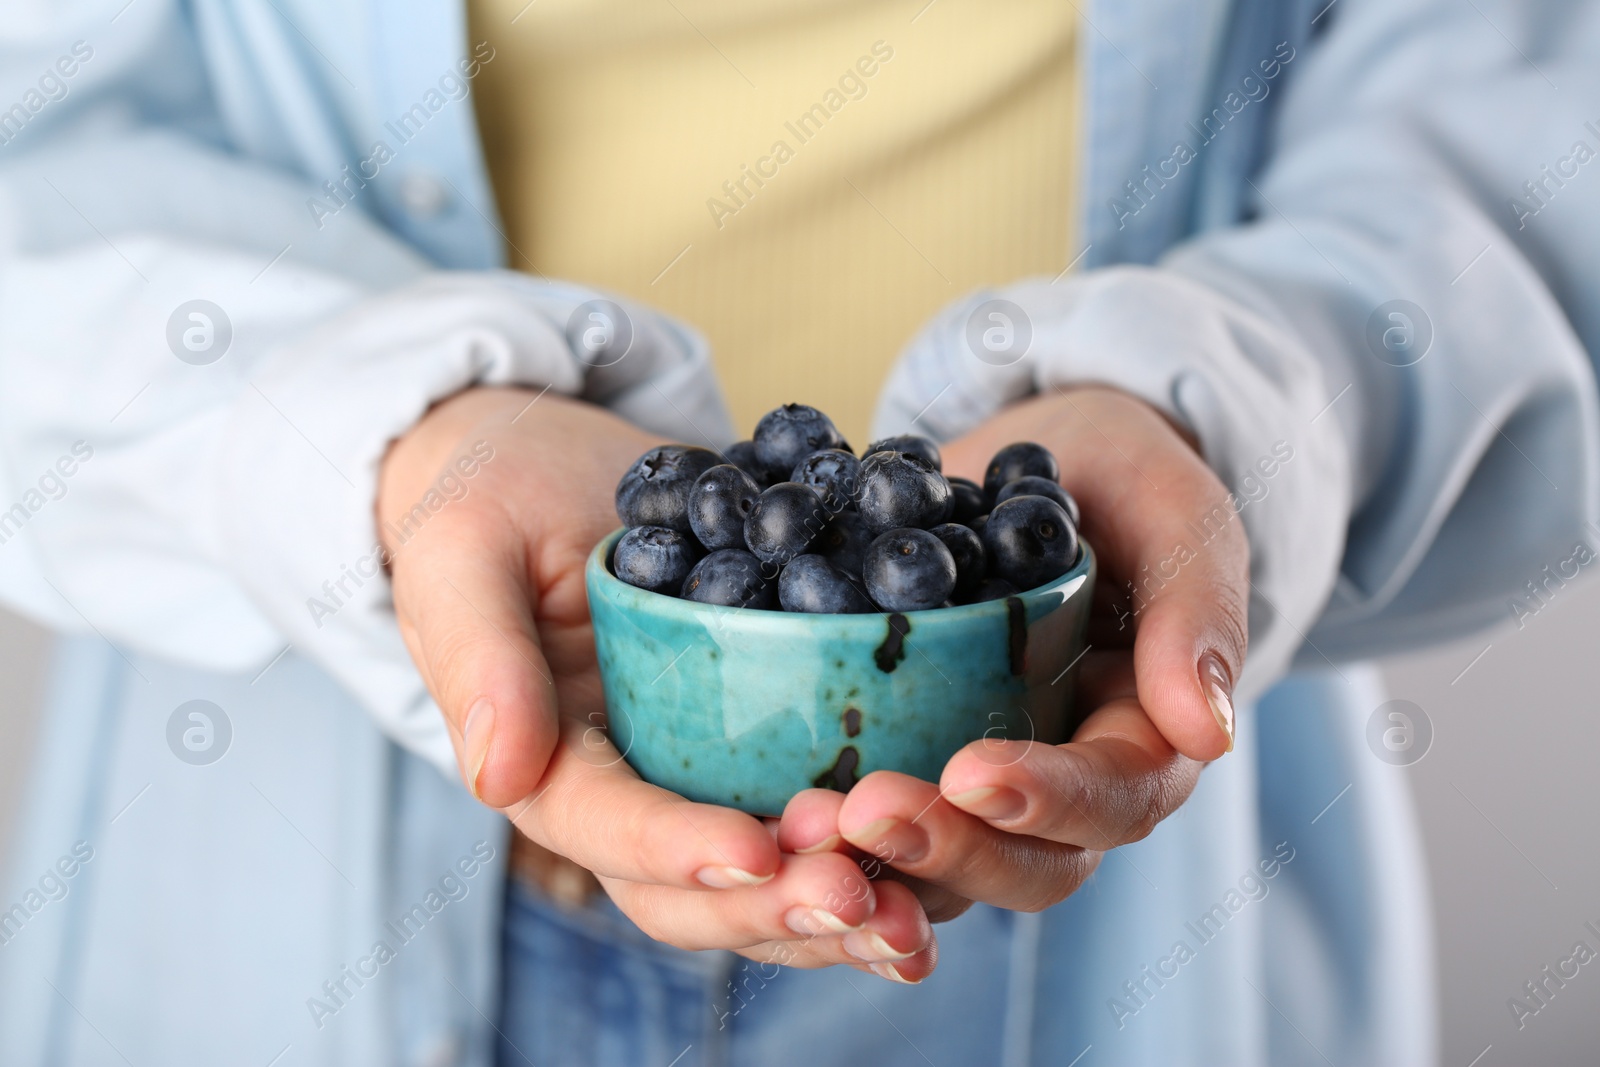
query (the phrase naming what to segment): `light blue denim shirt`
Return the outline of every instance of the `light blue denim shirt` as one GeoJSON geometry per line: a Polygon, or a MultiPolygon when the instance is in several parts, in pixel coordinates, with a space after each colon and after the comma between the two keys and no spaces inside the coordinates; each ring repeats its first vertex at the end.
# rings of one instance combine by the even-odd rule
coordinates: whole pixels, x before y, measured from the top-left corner
{"type": "MultiPolygon", "coordinates": [[[[588,374],[561,337],[579,289],[494,274],[502,247],[467,93],[474,48],[454,3],[114,0],[9,11],[0,30],[0,517],[0,596],[65,632],[24,824],[0,904],[0,1059],[7,1063],[489,1063],[496,1037],[506,826],[453,785],[443,733],[389,623],[381,580],[341,585],[331,619],[304,607],[369,547],[371,487],[382,446],[434,399],[475,381],[546,384],[600,401],[664,432],[728,432],[700,340],[638,308],[652,342],[636,378],[588,374]],[[227,359],[178,359],[188,300],[226,308],[227,359]],[[198,699],[224,710],[209,764],[185,746],[177,708],[198,699]],[[640,390],[678,396],[679,419],[640,390]]],[[[956,345],[972,303],[957,303],[910,346],[879,408],[890,428],[960,381],[928,418],[949,435],[1029,389],[1084,378],[1121,384],[1186,421],[1239,497],[1253,545],[1254,692],[1265,692],[1294,654],[1319,668],[1276,685],[1241,714],[1237,752],[1208,770],[1192,801],[1144,842],[1116,851],[1076,897],[1038,917],[978,908],[941,931],[941,970],[919,989],[884,988],[846,970],[755,979],[722,954],[703,957],[711,977],[698,1062],[1015,1064],[1428,1063],[1434,1054],[1432,979],[1425,887],[1401,771],[1372,757],[1365,729],[1383,694],[1350,658],[1441,638],[1502,617],[1595,529],[1599,446],[1594,382],[1600,210],[1592,190],[1600,3],[1142,0],[1087,10],[1081,275],[1008,288],[1041,328],[1039,350],[1006,374],[977,373],[956,345]],[[1281,437],[1305,458],[1262,494],[1249,483],[1252,460],[1281,437]]],[[[606,1026],[606,1004],[578,1024],[606,1026]]]]}

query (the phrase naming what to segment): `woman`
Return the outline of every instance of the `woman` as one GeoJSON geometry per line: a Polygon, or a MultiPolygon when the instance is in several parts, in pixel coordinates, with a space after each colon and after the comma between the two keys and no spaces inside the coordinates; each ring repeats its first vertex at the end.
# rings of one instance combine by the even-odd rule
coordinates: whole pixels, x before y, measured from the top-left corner
{"type": "Polygon", "coordinates": [[[1482,626],[1542,563],[1566,557],[1596,511],[1592,318],[1576,297],[1595,282],[1583,99],[1594,6],[1154,1],[1086,14],[1049,5],[781,4],[737,12],[623,5],[142,3],[14,19],[8,28],[0,181],[6,207],[1,592],[16,607],[66,632],[8,902],[0,1017],[7,1062],[364,1062],[1419,1063],[1433,1055],[1425,894],[1405,794],[1360,742],[1381,693],[1353,658],[1482,626]],[[725,810],[661,803],[588,730],[599,706],[575,562],[612,523],[608,492],[622,466],[660,437],[725,445],[765,407],[796,399],[839,413],[856,440],[880,378],[873,435],[914,430],[948,441],[947,470],[972,472],[1002,443],[1034,438],[1055,449],[1114,585],[1091,719],[1069,747],[957,756],[939,786],[884,775],[840,798],[806,793],[776,832],[725,810]],[[853,871],[834,835],[901,870],[834,927],[812,911],[853,871]]]}

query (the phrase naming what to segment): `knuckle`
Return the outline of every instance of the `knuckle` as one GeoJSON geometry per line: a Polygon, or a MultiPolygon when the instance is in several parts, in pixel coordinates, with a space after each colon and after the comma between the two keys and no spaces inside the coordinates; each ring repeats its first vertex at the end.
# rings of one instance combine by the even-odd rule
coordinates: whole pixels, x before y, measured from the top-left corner
{"type": "Polygon", "coordinates": [[[1124,828],[1120,843],[1125,844],[1141,841],[1150,835],[1162,820],[1164,813],[1149,805],[1137,805],[1124,828]]]}
{"type": "Polygon", "coordinates": [[[1058,904],[1080,889],[1089,876],[1097,867],[1101,853],[1072,849],[1054,850],[1036,863],[1037,873],[1030,883],[1029,888],[1013,905],[1014,910],[1032,913],[1038,913],[1058,904]]]}
{"type": "Polygon", "coordinates": [[[750,937],[740,937],[729,923],[703,918],[699,921],[685,921],[689,918],[681,904],[681,894],[668,891],[640,893],[620,909],[639,929],[654,941],[685,951],[698,951],[710,948],[732,948],[751,941],[750,937]]]}
{"type": "Polygon", "coordinates": [[[1165,816],[1166,810],[1162,801],[1163,787],[1160,775],[1140,777],[1121,781],[1116,790],[1112,838],[1104,843],[1108,847],[1136,842],[1148,837],[1165,816]]]}
{"type": "Polygon", "coordinates": [[[852,879],[859,881],[861,876],[860,868],[855,861],[842,852],[824,852],[811,855],[805,858],[810,861],[808,865],[820,881],[825,881],[832,887],[843,891],[848,888],[852,879]]]}
{"type": "Polygon", "coordinates": [[[1242,577],[1237,580],[1219,575],[1210,582],[1207,591],[1208,597],[1215,602],[1217,609],[1213,611],[1214,625],[1229,648],[1242,656],[1248,642],[1247,630],[1248,608],[1248,580],[1242,577]]]}
{"type": "Polygon", "coordinates": [[[1150,806],[1154,819],[1159,822],[1178,809],[1190,797],[1198,782],[1198,777],[1204,765],[1177,754],[1172,761],[1157,777],[1150,806]]]}
{"type": "Polygon", "coordinates": [[[943,863],[930,864],[926,861],[919,865],[925,872],[925,876],[956,885],[965,885],[993,877],[996,856],[988,849],[983,848],[968,840],[961,839],[950,842],[953,847],[948,849],[943,856],[934,856],[929,858],[943,863]]]}
{"type": "Polygon", "coordinates": [[[580,777],[563,776],[558,788],[553,787],[548,794],[541,797],[524,815],[533,815],[530,828],[538,830],[535,840],[551,850],[571,857],[586,836],[594,835],[600,839],[612,839],[614,819],[609,817],[604,807],[597,803],[595,784],[580,777]],[[588,812],[588,821],[580,827],[572,817],[573,812],[588,812]]]}
{"type": "Polygon", "coordinates": [[[1187,799],[1197,781],[1200,765],[1175,753],[1165,764],[1153,772],[1129,784],[1127,790],[1126,807],[1127,817],[1119,844],[1133,843],[1144,839],[1187,799]]]}
{"type": "Polygon", "coordinates": [[[869,879],[854,860],[840,853],[829,853],[815,857],[823,862],[816,864],[818,881],[824,891],[842,902],[857,903],[869,898],[872,893],[869,879]]]}
{"type": "Polygon", "coordinates": [[[1043,787],[1042,792],[1048,802],[1037,806],[1036,812],[1030,812],[1027,820],[1030,825],[1020,828],[1039,835],[1053,837],[1069,833],[1080,827],[1093,830],[1095,806],[1103,801],[1093,784],[1094,776],[1081,755],[1062,747],[1047,749],[1049,757],[1046,765],[1034,767],[1034,775],[1043,787]]]}
{"type": "Polygon", "coordinates": [[[484,645],[482,637],[467,625],[455,624],[443,626],[426,635],[423,642],[424,654],[430,665],[430,672],[445,691],[445,698],[459,703],[467,699],[472,682],[480,673],[474,669],[484,645]]]}
{"type": "MultiPolygon", "coordinates": [[[[613,848],[633,850],[652,875],[665,881],[676,880],[674,871],[662,869],[659,862],[663,855],[680,856],[680,850],[665,846],[675,838],[673,802],[664,795],[644,802],[613,818],[614,833],[607,838],[613,848]]],[[[675,860],[668,862],[668,867],[675,868],[680,864],[675,860]]],[[[600,802],[604,797],[595,797],[600,802]]]]}

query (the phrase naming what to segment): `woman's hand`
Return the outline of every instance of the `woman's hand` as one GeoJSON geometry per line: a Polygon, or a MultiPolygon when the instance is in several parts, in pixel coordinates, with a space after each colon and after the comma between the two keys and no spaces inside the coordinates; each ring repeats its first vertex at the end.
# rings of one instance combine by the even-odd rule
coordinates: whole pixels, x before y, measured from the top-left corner
{"type": "Polygon", "coordinates": [[[810,855],[782,855],[768,826],[737,810],[697,803],[641,781],[605,738],[603,702],[584,585],[584,565],[593,546],[616,526],[613,488],[630,463],[659,440],[589,404],[515,389],[473,389],[440,404],[391,448],[381,472],[378,516],[392,571],[395,606],[404,639],[449,728],[465,783],[482,802],[505,811],[530,839],[594,872],[617,905],[652,937],[686,948],[733,948],[752,958],[791,965],[874,964],[888,977],[919,979],[933,969],[932,929],[912,893],[900,885],[872,885],[849,858],[827,850],[810,855]],[[466,472],[459,462],[475,466],[464,495],[440,494],[442,476],[466,472]],[[883,972],[890,957],[900,960],[898,973],[883,972]]]}
{"type": "Polygon", "coordinates": [[[1107,388],[1086,388],[1033,399],[1009,409],[945,450],[946,472],[980,481],[988,458],[1009,442],[1032,440],[1051,448],[1061,464],[1061,483],[1081,503],[1084,534],[1097,551],[1100,574],[1076,704],[1093,709],[1067,745],[1051,746],[1024,740],[974,742],[948,762],[938,786],[900,774],[877,771],[846,795],[811,789],[792,800],[781,823],[779,842],[786,849],[828,846],[878,859],[914,887],[935,922],[954,917],[976,900],[1016,910],[1037,911],[1068,897],[1094,871],[1104,850],[1142,839],[1189,797],[1204,763],[1232,749],[1232,688],[1244,661],[1249,584],[1247,542],[1226,490],[1185,438],[1156,411],[1134,398],[1107,388]]]}

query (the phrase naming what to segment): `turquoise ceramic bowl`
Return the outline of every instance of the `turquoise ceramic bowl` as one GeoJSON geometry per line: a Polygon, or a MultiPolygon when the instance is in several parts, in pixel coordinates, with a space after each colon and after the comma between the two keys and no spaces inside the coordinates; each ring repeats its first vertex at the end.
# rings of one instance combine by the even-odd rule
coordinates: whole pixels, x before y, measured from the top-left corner
{"type": "Polygon", "coordinates": [[[1049,584],[1005,600],[899,615],[821,615],[710,606],[641,590],[619,581],[609,569],[620,529],[598,544],[587,564],[586,581],[611,738],[642,778],[690,798],[765,815],[778,815],[795,792],[817,785],[846,791],[870,771],[889,768],[936,783],[947,760],[969,742],[989,736],[1060,743],[1075,724],[1071,695],[1092,599],[1096,560],[1086,543],[1074,569],[1049,584]]]}

